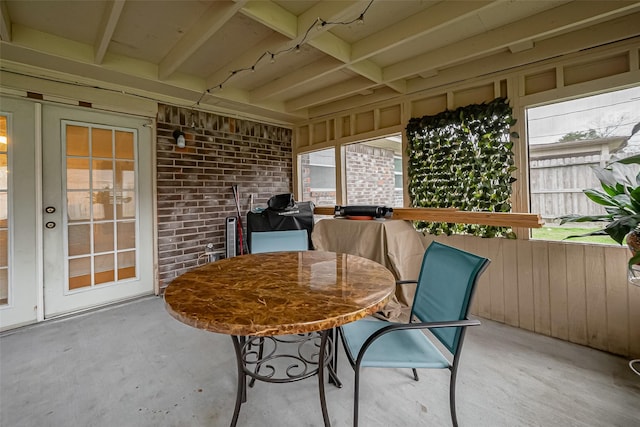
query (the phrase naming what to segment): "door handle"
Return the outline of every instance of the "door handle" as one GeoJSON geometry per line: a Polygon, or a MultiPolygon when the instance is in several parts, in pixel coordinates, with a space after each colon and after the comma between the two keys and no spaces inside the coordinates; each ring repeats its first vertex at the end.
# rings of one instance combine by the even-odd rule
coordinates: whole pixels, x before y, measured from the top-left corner
{"type": "Polygon", "coordinates": [[[45,227],[48,229],[52,229],[55,228],[56,224],[55,222],[51,221],[45,223],[45,227]]]}

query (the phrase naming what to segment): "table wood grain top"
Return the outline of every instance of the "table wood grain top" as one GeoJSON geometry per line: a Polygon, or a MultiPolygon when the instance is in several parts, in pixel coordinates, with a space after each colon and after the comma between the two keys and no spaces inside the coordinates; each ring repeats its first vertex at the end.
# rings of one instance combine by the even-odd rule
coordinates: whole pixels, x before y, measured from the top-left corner
{"type": "Polygon", "coordinates": [[[214,332],[242,336],[266,336],[302,333],[329,329],[361,318],[382,308],[395,290],[395,278],[389,270],[375,262],[358,256],[320,251],[305,251],[252,254],[220,260],[192,270],[176,278],[165,290],[164,297],[167,310],[174,318],[193,327],[214,332]]]}

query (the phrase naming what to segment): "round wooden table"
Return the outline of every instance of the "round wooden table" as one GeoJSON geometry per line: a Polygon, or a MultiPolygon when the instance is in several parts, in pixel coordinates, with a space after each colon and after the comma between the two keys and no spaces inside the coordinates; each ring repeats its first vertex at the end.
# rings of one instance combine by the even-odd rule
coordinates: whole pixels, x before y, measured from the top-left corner
{"type": "Polygon", "coordinates": [[[360,319],[381,309],[395,291],[395,279],[392,273],[380,264],[358,256],[319,251],[302,251],[245,255],[214,262],[197,268],[178,277],[166,288],[164,296],[167,311],[176,319],[193,327],[231,336],[237,356],[238,384],[236,404],[231,426],[236,425],[241,404],[246,401],[246,377],[269,382],[292,382],[318,374],[320,398],[325,426],[330,426],[324,393],[324,368],[333,357],[336,335],[330,333],[337,326],[360,319]],[[282,355],[276,353],[276,346],[291,343],[296,347],[298,355],[282,355]],[[283,358],[296,360],[287,364],[283,378],[276,375],[277,362],[283,358]],[[293,339],[281,337],[293,334],[293,339]],[[302,354],[309,348],[308,357],[302,354]]]}

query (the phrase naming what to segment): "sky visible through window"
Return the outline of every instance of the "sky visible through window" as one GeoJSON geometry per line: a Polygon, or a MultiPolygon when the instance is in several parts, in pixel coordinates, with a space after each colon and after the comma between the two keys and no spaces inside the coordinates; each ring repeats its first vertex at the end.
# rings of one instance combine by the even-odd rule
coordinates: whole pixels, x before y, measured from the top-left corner
{"type": "MultiPolygon", "coordinates": [[[[564,136],[572,132],[587,132],[593,129],[599,137],[620,136],[628,136],[636,123],[640,122],[640,86],[636,87],[538,107],[527,109],[528,131],[528,140],[530,145],[537,144],[545,144],[557,142],[564,136]]],[[[636,134],[629,142],[625,152],[630,153],[640,152],[640,134],[636,134]]]]}

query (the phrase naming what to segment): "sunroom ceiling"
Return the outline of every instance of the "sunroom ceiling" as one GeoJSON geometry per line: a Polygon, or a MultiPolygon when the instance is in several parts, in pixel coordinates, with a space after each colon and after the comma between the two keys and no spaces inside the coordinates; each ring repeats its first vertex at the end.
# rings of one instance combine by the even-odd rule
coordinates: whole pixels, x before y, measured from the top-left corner
{"type": "Polygon", "coordinates": [[[170,1],[143,0],[73,1],[0,1],[0,65],[5,72],[42,76],[48,74],[62,81],[91,85],[200,109],[236,111],[285,123],[301,122],[317,116],[423,90],[481,74],[485,74],[640,35],[640,1],[602,1],[486,0],[461,1],[395,0],[327,1],[304,0],[170,1]]]}

